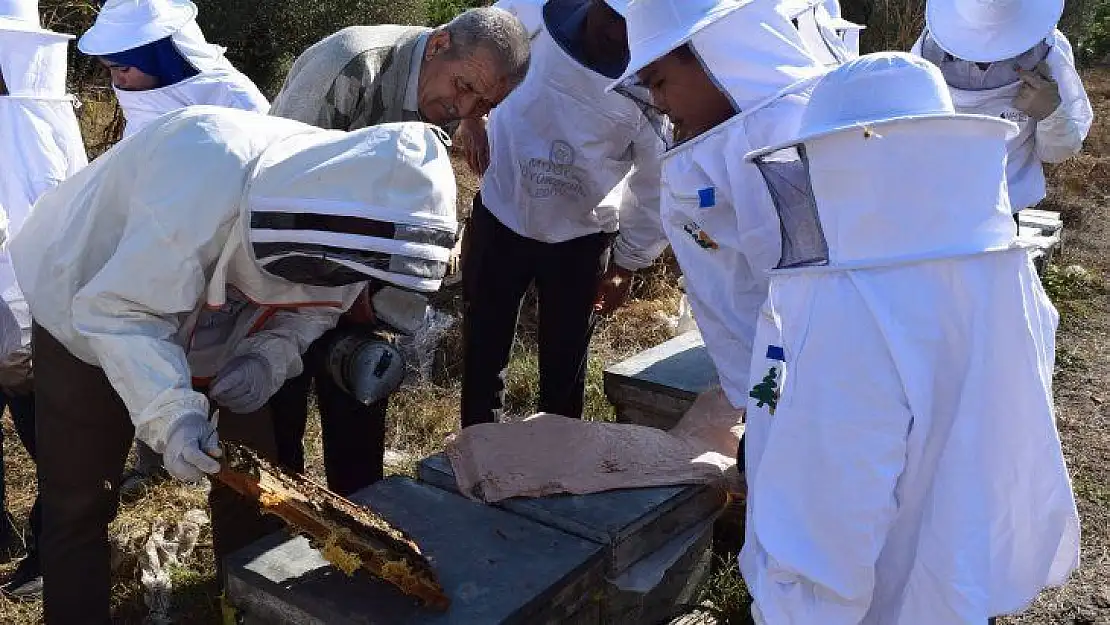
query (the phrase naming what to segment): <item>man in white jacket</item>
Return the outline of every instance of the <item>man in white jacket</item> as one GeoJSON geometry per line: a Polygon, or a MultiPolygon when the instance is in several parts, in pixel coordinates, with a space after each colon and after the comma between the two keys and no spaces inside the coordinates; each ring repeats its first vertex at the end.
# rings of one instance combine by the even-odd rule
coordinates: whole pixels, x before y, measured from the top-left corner
{"type": "Polygon", "coordinates": [[[1008,142],[1007,184],[1013,213],[1036,205],[1047,195],[1042,163],[1060,163],[1079,152],[1092,124],[1093,110],[1075,66],[1072,50],[1067,38],[1055,28],[1064,8],[1064,0],[1021,0],[1003,3],[980,0],[929,0],[926,9],[926,29],[911,50],[939,67],[950,89],[957,111],[1001,117],[1019,124],[1020,132],[1008,142]]]}
{"type": "Polygon", "coordinates": [[[778,210],[784,243],[759,323],[748,410],[748,520],[740,567],[753,598],[755,623],[845,625],[983,625],[990,617],[1021,612],[1044,587],[1062,585],[1079,564],[1079,520],[1055,423],[1051,391],[1057,314],[1040,284],[1027,248],[1016,238],[1004,185],[1007,143],[1018,127],[999,117],[957,113],[940,72],[927,61],[903,52],[861,56],[830,73],[817,85],[796,135],[756,149],[744,159],[759,165],[778,210]]]}
{"type": "Polygon", "coordinates": [[[98,57],[110,72],[114,91],[126,119],[124,137],[134,134],[158,116],[191,105],[213,105],[265,113],[269,107],[268,101],[248,77],[237,70],[224,56],[225,48],[207,42],[195,20],[198,10],[191,0],[108,0],[102,6],[95,22],[78,40],[78,49],[86,55],[98,57]]]}
{"type": "MultiPolygon", "coordinates": [[[[321,130],[296,122],[231,109],[200,106],[166,115],[116,147],[42,199],[10,247],[15,269],[34,317],[40,490],[43,508],[44,613],[47,624],[108,623],[110,599],[108,525],[118,506],[118,487],[133,434],[162,454],[170,474],[189,481],[218,470],[218,437],[246,443],[267,458],[276,457],[272,419],[263,404],[287,379],[300,373],[304,349],[334,324],[371,280],[416,290],[435,291],[455,238],[455,184],[442,131],[421,123],[385,125],[350,133],[321,130]],[[261,408],[247,415],[221,411],[218,436],[212,405],[201,391],[208,382],[226,398],[261,408]]],[[[256,507],[218,484],[212,487],[214,547],[218,557],[257,538],[264,528],[256,507]]]]}
{"type": "Polygon", "coordinates": [[[809,52],[800,33],[773,0],[642,0],[631,3],[626,14],[631,61],[622,78],[610,88],[624,90],[629,82],[638,82],[651,90],[653,105],[668,115],[674,125],[674,146],[663,155],[661,218],[663,226],[682,269],[693,312],[730,403],[738,410],[744,408],[749,392],[748,378],[756,322],[767,291],[766,272],[777,264],[780,251],[779,223],[757,167],[742,162],[742,155],[756,145],[790,133],[796,127],[814,79],[825,71],[821,62],[809,52]]]}
{"type": "Polygon", "coordinates": [[[463,264],[464,302],[464,365],[462,395],[462,426],[498,421],[502,408],[505,370],[509,360],[522,298],[533,282],[539,298],[539,410],[575,418],[582,416],[588,347],[597,316],[610,314],[626,300],[634,272],[650,265],[667,244],[659,222],[659,159],[664,146],[654,124],[632,100],[605,90],[627,64],[623,1],[609,0],[506,0],[496,5],[517,14],[532,36],[532,62],[524,82],[490,114],[488,125],[481,119],[464,119],[458,136],[482,181],[464,241],[463,264]]]}
{"type": "MultiPolygon", "coordinates": [[[[36,0],[10,2],[0,2],[0,215],[7,222],[8,237],[15,236],[38,198],[87,164],[87,160],[75,112],[76,100],[65,92],[67,49],[72,36],[41,29],[36,0]]],[[[3,324],[3,352],[0,356],[0,409],[7,408],[17,434],[32,459],[37,457],[35,438],[35,401],[31,355],[31,318],[5,250],[0,252],[0,314],[3,324]]],[[[41,508],[37,499],[30,510],[27,555],[0,588],[5,595],[21,599],[33,598],[42,592],[37,544],[41,526],[41,508]]],[[[8,539],[12,531],[6,517],[0,535],[8,539]]],[[[0,465],[0,503],[4,500],[3,469],[0,465]]]]}

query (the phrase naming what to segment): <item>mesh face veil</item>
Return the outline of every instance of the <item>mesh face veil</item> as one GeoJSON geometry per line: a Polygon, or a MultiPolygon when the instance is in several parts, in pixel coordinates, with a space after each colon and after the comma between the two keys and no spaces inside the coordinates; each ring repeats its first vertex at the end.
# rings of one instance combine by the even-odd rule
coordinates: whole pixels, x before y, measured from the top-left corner
{"type": "Polygon", "coordinates": [[[797,145],[779,150],[759,157],[754,161],[766,184],[779,218],[782,243],[781,257],[778,265],[779,269],[829,264],[829,250],[818,214],[804,145],[797,145]]]}
{"type": "Polygon", "coordinates": [[[667,149],[673,148],[675,144],[672,124],[669,118],[653,102],[649,90],[639,82],[638,78],[634,76],[623,83],[614,88],[613,91],[631,100],[639,109],[645,118],[667,149]]]}

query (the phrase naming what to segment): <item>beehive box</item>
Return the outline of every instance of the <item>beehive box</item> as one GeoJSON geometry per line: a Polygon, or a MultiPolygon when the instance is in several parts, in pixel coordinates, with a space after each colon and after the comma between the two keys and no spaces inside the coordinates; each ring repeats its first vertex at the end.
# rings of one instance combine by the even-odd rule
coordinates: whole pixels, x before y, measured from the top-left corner
{"type": "Polygon", "coordinates": [[[614,406],[618,422],[638,424],[668,430],[677,423],[699,394],[718,384],[717,373],[698,331],[691,331],[674,338],[608,368],[604,373],[604,385],[606,396],[614,406]]]}
{"type": "Polygon", "coordinates": [[[452,603],[446,612],[431,612],[389,585],[359,571],[351,578],[334,568],[303,538],[277,534],[230,555],[225,563],[228,601],[239,610],[245,623],[296,625],[513,625],[554,624],[597,625],[601,614],[594,599],[601,591],[605,564],[601,545],[408,478],[392,477],[368,487],[350,498],[357,503],[371,506],[395,525],[410,533],[430,558],[452,603]]]}
{"type": "MultiPolygon", "coordinates": [[[[604,384],[607,396],[615,408],[618,421],[669,430],[678,422],[700,394],[719,384],[716,370],[707,352],[699,332],[695,330],[681,335],[636,355],[605,370],[604,384]]],[[[715,530],[715,550],[724,557],[729,557],[738,551],[742,542],[744,509],[743,502],[737,501],[720,515],[715,530]]]]}
{"type": "MultiPolygon", "coordinates": [[[[585,495],[560,495],[537,498],[512,498],[496,504],[506,511],[593,542],[603,547],[605,581],[601,598],[601,622],[610,625],[637,625],[657,619],[698,584],[707,571],[713,527],[712,521],[724,504],[724,494],[703,484],[608,491],[585,495]],[[622,577],[629,577],[638,565],[664,571],[661,578],[649,587],[631,591],[623,587],[622,577]]],[[[454,492],[458,491],[451,465],[444,454],[437,454],[422,461],[417,468],[420,480],[454,492]]]]}
{"type": "Polygon", "coordinates": [[[1053,259],[1056,253],[1062,249],[1064,239],[1063,222],[1059,212],[1034,209],[1024,209],[1019,214],[1019,233],[1022,237],[1030,240],[1037,245],[1037,251],[1034,256],[1034,262],[1038,272],[1043,272],[1053,259]]]}
{"type": "Polygon", "coordinates": [[[659,566],[659,558],[654,554],[636,563],[616,579],[607,579],[605,584],[606,590],[603,601],[602,622],[606,625],[642,625],[646,623],[657,623],[672,611],[676,605],[689,603],[693,598],[700,584],[711,570],[713,555],[711,548],[712,538],[712,524],[707,521],[698,525],[685,534],[675,537],[658,552],[665,559],[664,567],[659,566]],[[638,569],[647,569],[651,574],[660,575],[657,581],[652,580],[649,587],[638,586],[629,579],[643,575],[638,569]]]}

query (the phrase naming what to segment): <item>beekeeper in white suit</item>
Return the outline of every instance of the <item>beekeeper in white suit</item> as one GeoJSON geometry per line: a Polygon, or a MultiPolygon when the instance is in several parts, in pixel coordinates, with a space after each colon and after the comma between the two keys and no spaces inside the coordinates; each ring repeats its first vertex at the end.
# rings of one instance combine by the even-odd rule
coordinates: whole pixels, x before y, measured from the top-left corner
{"type": "Polygon", "coordinates": [[[1064,7],[1064,0],[1014,0],[1006,3],[988,0],[929,0],[926,7],[926,29],[911,50],[941,68],[958,111],[1000,117],[1017,123],[1021,131],[1008,142],[1007,181],[1013,213],[1035,206],[1047,195],[1042,163],[1060,163],[1079,152],[1093,122],[1093,110],[1075,66],[1071,45],[1056,26],[1064,7]]]}
{"type": "Polygon", "coordinates": [[[1019,128],[997,117],[956,113],[940,72],[928,62],[904,52],[867,55],[834,70],[816,86],[798,132],[746,156],[760,167],[779,213],[784,245],[759,322],[747,418],[748,524],[740,562],[758,624],[983,625],[989,617],[1021,611],[1045,587],[1062,584],[1079,563],[1079,520],[1055,425],[1051,390],[1057,314],[1041,286],[1026,248],[1017,243],[1004,186],[1006,142],[1019,128]]]}
{"type": "MultiPolygon", "coordinates": [[[[0,0],[0,217],[7,221],[8,235],[16,235],[37,198],[86,165],[87,160],[75,112],[76,100],[66,93],[67,50],[72,36],[42,29],[36,0],[0,0]]],[[[0,360],[0,410],[7,408],[21,441],[31,457],[36,458],[34,402],[30,338],[31,318],[5,249],[0,251],[0,338],[4,343],[0,360]]],[[[7,596],[22,599],[35,598],[41,589],[37,543],[41,521],[41,509],[36,499],[29,516],[29,531],[26,540],[28,554],[0,587],[7,596]]],[[[5,519],[0,537],[8,537],[12,531],[5,519]]],[[[4,500],[3,469],[0,465],[0,501],[4,500]]]]}
{"type": "MultiPolygon", "coordinates": [[[[330,328],[371,279],[426,292],[437,288],[456,236],[455,184],[443,132],[418,122],[377,126],[350,133],[317,129],[295,121],[218,107],[197,106],[166,115],[111,150],[41,200],[10,247],[15,269],[34,317],[40,490],[43,506],[44,615],[47,624],[107,623],[111,590],[107,529],[118,505],[118,487],[133,433],[163,455],[167,469],[179,479],[195,479],[217,470],[218,438],[243,442],[271,460],[276,455],[271,418],[266,408],[248,415],[221,411],[218,436],[210,402],[188,359],[195,338],[218,330],[225,319],[225,356],[210,385],[228,398],[267,397],[302,369],[301,355],[311,342],[330,328]]],[[[220,485],[212,485],[213,537],[217,557],[260,537],[258,508],[220,485]]]]}
{"type": "Polygon", "coordinates": [[[78,49],[85,54],[98,57],[110,72],[114,91],[126,119],[124,137],[132,135],[158,116],[191,105],[213,105],[262,112],[269,110],[269,103],[250,79],[236,69],[224,56],[225,48],[207,42],[195,20],[198,10],[191,0],[108,0],[102,6],[95,22],[78,40],[78,49]]]}
{"type": "Polygon", "coordinates": [[[766,272],[777,264],[780,248],[778,222],[769,196],[756,167],[742,162],[742,156],[754,146],[791,135],[806,103],[812,80],[826,70],[807,50],[798,30],[771,0],[637,0],[630,3],[626,15],[631,60],[624,75],[609,88],[622,90],[626,80],[637,81],[651,90],[653,105],[668,115],[674,126],[675,145],[663,154],[661,212],[663,228],[680,263],[693,312],[730,403],[738,409],[745,406],[756,318],[767,291],[766,272]]]}

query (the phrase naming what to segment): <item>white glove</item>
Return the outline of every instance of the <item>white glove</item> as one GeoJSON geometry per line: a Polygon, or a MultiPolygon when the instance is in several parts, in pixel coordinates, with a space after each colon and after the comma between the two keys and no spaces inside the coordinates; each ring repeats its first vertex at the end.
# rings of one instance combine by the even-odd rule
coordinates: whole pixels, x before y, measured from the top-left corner
{"type": "Polygon", "coordinates": [[[255,354],[246,354],[232,359],[219,372],[209,390],[209,398],[234,413],[245,414],[259,410],[277,390],[274,384],[270,365],[263,357],[255,354]]]}
{"type": "Polygon", "coordinates": [[[215,459],[222,455],[215,425],[209,422],[201,413],[189,413],[178,419],[172,426],[167,437],[167,442],[163,455],[164,466],[173,477],[186,482],[199,481],[205,474],[217,473],[220,469],[220,463],[215,459]]]}

